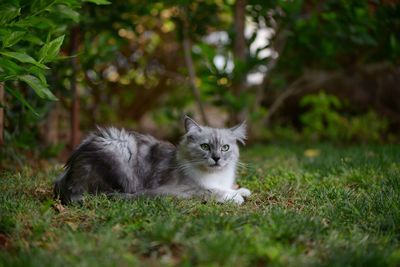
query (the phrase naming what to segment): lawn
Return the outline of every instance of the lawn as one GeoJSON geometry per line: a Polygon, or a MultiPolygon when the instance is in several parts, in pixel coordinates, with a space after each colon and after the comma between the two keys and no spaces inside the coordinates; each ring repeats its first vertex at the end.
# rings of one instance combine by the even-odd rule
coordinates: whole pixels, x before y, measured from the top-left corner
{"type": "Polygon", "coordinates": [[[36,171],[28,168],[18,173],[2,172],[0,179],[0,266],[150,266],[169,265],[232,266],[400,266],[400,145],[352,146],[338,146],[327,144],[311,145],[271,144],[267,145],[255,145],[243,149],[242,161],[248,165],[240,170],[239,184],[252,190],[253,194],[243,206],[236,206],[232,204],[200,203],[194,200],[179,200],[171,198],[141,199],[135,201],[111,200],[103,196],[87,197],[82,206],[62,206],[52,200],[52,180],[60,171],[60,165],[47,171],[36,171]]]}

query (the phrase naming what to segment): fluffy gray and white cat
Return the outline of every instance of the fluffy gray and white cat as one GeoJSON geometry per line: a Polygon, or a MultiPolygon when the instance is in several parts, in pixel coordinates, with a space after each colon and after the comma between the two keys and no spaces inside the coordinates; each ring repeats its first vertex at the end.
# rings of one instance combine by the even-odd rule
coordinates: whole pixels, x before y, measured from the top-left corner
{"type": "Polygon", "coordinates": [[[127,198],[135,198],[142,195],[153,196],[169,195],[184,198],[196,197],[205,200],[214,199],[219,202],[232,202],[242,204],[251,193],[247,188],[234,189],[235,177],[239,156],[239,150],[237,142],[243,143],[246,137],[246,127],[245,123],[229,129],[219,129],[199,125],[189,117],[185,117],[185,134],[177,147],[167,142],[158,140],[151,136],[112,128],[100,128],[88,135],[72,154],[67,163],[64,171],[55,183],[55,193],[63,203],[67,203],[81,201],[84,193],[115,195],[127,198]]]}

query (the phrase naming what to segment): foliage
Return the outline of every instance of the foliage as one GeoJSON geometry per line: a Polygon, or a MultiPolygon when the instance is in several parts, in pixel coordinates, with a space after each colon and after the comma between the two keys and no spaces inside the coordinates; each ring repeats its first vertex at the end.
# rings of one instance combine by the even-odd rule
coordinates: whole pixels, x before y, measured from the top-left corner
{"type": "Polygon", "coordinates": [[[381,140],[383,135],[387,132],[388,126],[388,120],[379,116],[373,111],[369,111],[367,114],[350,117],[346,123],[345,129],[347,130],[345,139],[350,140],[355,140],[363,142],[377,142],[381,140]]]}
{"type": "MultiPolygon", "coordinates": [[[[80,15],[77,11],[85,1],[77,0],[46,0],[34,1],[14,0],[0,5],[0,40],[1,44],[0,53],[0,84],[4,84],[7,95],[5,103],[1,103],[5,108],[6,119],[5,124],[5,142],[8,147],[0,151],[2,158],[11,158],[20,163],[24,157],[21,151],[31,151],[38,148],[38,142],[40,138],[38,126],[44,117],[54,105],[50,104],[46,100],[54,101],[59,99],[54,95],[56,84],[52,78],[50,66],[60,60],[67,58],[58,56],[70,26],[79,23],[80,15]],[[25,109],[29,109],[29,113],[25,113],[25,109]]],[[[106,4],[107,1],[93,1],[88,1],[98,4],[106,4]]],[[[62,64],[68,64],[64,59],[62,64]]]]}
{"type": "Polygon", "coordinates": [[[295,143],[293,144],[299,143],[303,143],[308,140],[307,137],[294,127],[290,125],[286,125],[276,123],[276,124],[272,125],[268,128],[261,131],[261,135],[256,137],[259,142],[265,141],[270,142],[276,142],[281,141],[295,143]]]}
{"type": "MultiPolygon", "coordinates": [[[[16,0],[0,5],[0,40],[2,44],[0,54],[3,56],[0,61],[0,83],[5,82],[7,91],[16,98],[31,111],[38,115],[28,101],[26,101],[21,93],[15,85],[19,81],[27,84],[35,93],[40,98],[53,101],[57,99],[49,88],[46,78],[46,71],[50,68],[45,65],[57,60],[59,52],[63,43],[68,26],[75,24],[79,21],[80,15],[76,10],[80,8],[83,1],[79,0],[48,0],[32,1],[16,0]]],[[[110,3],[104,0],[100,1],[93,0],[87,2],[93,2],[99,4],[105,4],[110,3]]]]}
{"type": "Polygon", "coordinates": [[[94,266],[248,266],[262,265],[283,266],[394,266],[400,265],[398,236],[400,232],[400,166],[398,162],[400,150],[399,145],[336,147],[322,144],[311,147],[279,143],[266,146],[258,145],[244,150],[243,158],[250,166],[240,171],[239,183],[255,192],[243,206],[211,204],[204,204],[194,200],[178,200],[170,198],[142,199],[127,201],[111,199],[101,196],[87,197],[83,205],[65,207],[52,200],[52,180],[60,170],[38,172],[27,168],[19,173],[3,173],[0,178],[0,233],[1,239],[0,266],[63,266],[67,265],[94,266]]]}
{"type": "Polygon", "coordinates": [[[314,5],[305,3],[295,5],[288,2],[282,6],[287,16],[281,19],[289,32],[284,54],[280,59],[278,63],[280,71],[286,68],[286,73],[299,74],[304,67],[310,68],[333,69],[343,68],[345,66],[361,65],[370,62],[375,62],[383,60],[390,60],[398,63],[400,53],[399,38],[396,34],[398,27],[398,20],[393,18],[399,15],[400,9],[398,4],[394,1],[374,3],[354,0],[348,1],[341,1],[329,0],[314,5]]]}
{"type": "Polygon", "coordinates": [[[342,118],[337,110],[342,107],[340,100],[336,97],[332,95],[328,95],[321,91],[318,95],[308,95],[302,98],[300,104],[303,108],[308,106],[311,108],[301,116],[300,119],[304,127],[303,129],[305,134],[310,137],[315,134],[317,137],[335,139],[339,139],[339,130],[338,126],[341,122],[342,118]]]}
{"type": "Polygon", "coordinates": [[[305,108],[309,108],[300,117],[303,127],[303,132],[306,137],[314,139],[322,139],[334,141],[347,141],[370,142],[376,142],[382,139],[383,134],[387,131],[388,123],[384,118],[379,117],[375,112],[371,111],[365,114],[353,116],[343,116],[340,111],[341,111],[345,105],[335,96],[326,94],[326,93],[322,91],[318,94],[312,95],[307,95],[300,100],[300,105],[305,108]]]}
{"type": "MultiPolygon", "coordinates": [[[[84,33],[80,61],[82,65],[81,82],[85,96],[83,100],[90,110],[90,116],[89,120],[94,120],[98,123],[106,123],[111,122],[132,125],[151,109],[153,117],[161,117],[166,110],[169,114],[179,112],[179,118],[185,109],[193,103],[193,97],[190,93],[189,83],[187,79],[187,68],[184,61],[182,51],[183,24],[186,20],[190,28],[190,38],[195,42],[201,43],[203,38],[208,34],[208,28],[225,27],[226,23],[221,17],[227,17],[227,7],[222,3],[216,3],[212,1],[190,2],[170,1],[166,2],[152,1],[144,4],[128,1],[113,1],[113,11],[103,7],[89,7],[84,9],[82,28],[84,33]],[[211,18],[207,15],[210,11],[218,14],[211,18]],[[99,104],[97,99],[104,99],[106,105],[99,104]],[[103,19],[94,21],[93,16],[103,19]],[[163,105],[157,105],[161,99],[163,105]]],[[[174,115],[168,122],[176,120],[174,115]]],[[[196,66],[199,59],[194,57],[196,66]]]]}
{"type": "MultiPolygon", "coordinates": [[[[81,0],[12,0],[0,5],[0,81],[6,85],[5,118],[6,144],[30,151],[36,147],[41,150],[45,139],[39,127],[48,122],[55,109],[61,109],[59,132],[63,142],[67,141],[69,112],[72,100],[71,83],[76,80],[81,107],[80,124],[83,132],[93,128],[95,124],[123,126],[133,128],[149,120],[163,129],[157,132],[165,135],[176,135],[181,126],[178,122],[183,113],[198,114],[190,88],[187,67],[181,50],[185,29],[192,44],[192,55],[197,76],[195,83],[200,88],[201,99],[206,107],[219,112],[221,120],[227,120],[227,114],[242,114],[253,127],[255,135],[264,136],[264,122],[271,104],[279,94],[308,69],[330,70],[341,70],[345,73],[354,67],[371,63],[388,61],[397,64],[400,56],[399,17],[400,5],[392,1],[385,1],[379,4],[369,1],[322,1],[316,4],[312,1],[270,1],[250,0],[246,7],[246,23],[252,30],[246,32],[246,60],[235,59],[234,45],[236,34],[234,15],[235,1],[156,1],[116,0],[105,6],[106,0],[85,1],[81,0]],[[258,85],[248,82],[248,76],[255,73],[266,75],[258,85]],[[72,52],[71,26],[76,30],[77,51],[72,52]],[[262,46],[254,48],[260,38],[264,40],[262,46]],[[55,98],[61,99],[57,104],[46,101],[55,98]],[[259,35],[260,31],[268,31],[267,37],[259,35]],[[72,68],[70,59],[74,59],[76,67],[72,68]],[[272,89],[278,92],[270,97],[272,89]],[[237,85],[242,88],[236,92],[237,85]]],[[[331,127],[321,138],[348,140],[375,140],[377,136],[363,138],[371,132],[363,130],[354,130],[355,124],[364,125],[365,118],[352,122],[346,119],[341,122],[348,131],[344,135],[331,127]]],[[[389,126],[377,125],[375,133],[391,128],[392,121],[388,121],[389,126]]],[[[289,128],[297,127],[298,117],[290,119],[289,128]]],[[[276,133],[290,136],[290,132],[278,127],[276,133]]],[[[277,116],[274,123],[284,125],[289,123],[277,116]]],[[[342,117],[347,107],[343,106],[339,112],[342,117]]],[[[330,118],[332,126],[339,118],[330,118]]],[[[14,155],[21,154],[19,150],[14,150],[14,155]]],[[[320,127],[308,125],[304,128],[320,127]]]]}
{"type": "Polygon", "coordinates": [[[6,82],[7,91],[22,102],[29,110],[33,111],[32,107],[19,91],[12,86],[12,82],[20,81],[25,83],[30,86],[39,97],[50,100],[56,100],[55,96],[48,88],[45,76],[46,70],[49,69],[45,64],[50,62],[56,60],[59,51],[65,35],[62,35],[68,22],[77,20],[78,14],[72,9],[78,4],[74,1],[57,1],[49,0],[47,1],[15,1],[3,4],[0,9],[0,24],[2,48],[0,54],[3,56],[0,62],[1,73],[0,78],[0,82],[6,82]]]}

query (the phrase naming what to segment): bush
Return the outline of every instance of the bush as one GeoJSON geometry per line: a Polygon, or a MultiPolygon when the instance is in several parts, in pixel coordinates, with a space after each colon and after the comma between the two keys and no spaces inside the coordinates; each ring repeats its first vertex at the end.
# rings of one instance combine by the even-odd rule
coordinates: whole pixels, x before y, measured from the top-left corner
{"type": "Polygon", "coordinates": [[[318,94],[308,95],[304,96],[300,101],[300,105],[309,109],[301,115],[300,119],[303,125],[302,132],[307,139],[318,140],[343,141],[376,142],[380,140],[388,128],[388,121],[385,119],[380,117],[373,111],[369,111],[368,113],[354,116],[346,116],[340,113],[345,104],[335,96],[327,94],[324,92],[319,92],[318,94]]]}

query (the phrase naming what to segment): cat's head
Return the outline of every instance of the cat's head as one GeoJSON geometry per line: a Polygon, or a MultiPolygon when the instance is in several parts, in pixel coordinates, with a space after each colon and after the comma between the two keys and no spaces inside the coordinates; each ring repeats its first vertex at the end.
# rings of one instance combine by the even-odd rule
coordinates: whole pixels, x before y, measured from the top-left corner
{"type": "Polygon", "coordinates": [[[192,119],[186,116],[184,121],[186,134],[183,137],[180,146],[180,159],[190,166],[201,170],[211,172],[223,170],[229,166],[233,166],[237,163],[239,156],[239,149],[237,143],[238,142],[244,143],[246,136],[246,124],[244,122],[232,128],[226,128],[222,129],[209,127],[205,126],[201,126],[192,119]]]}

